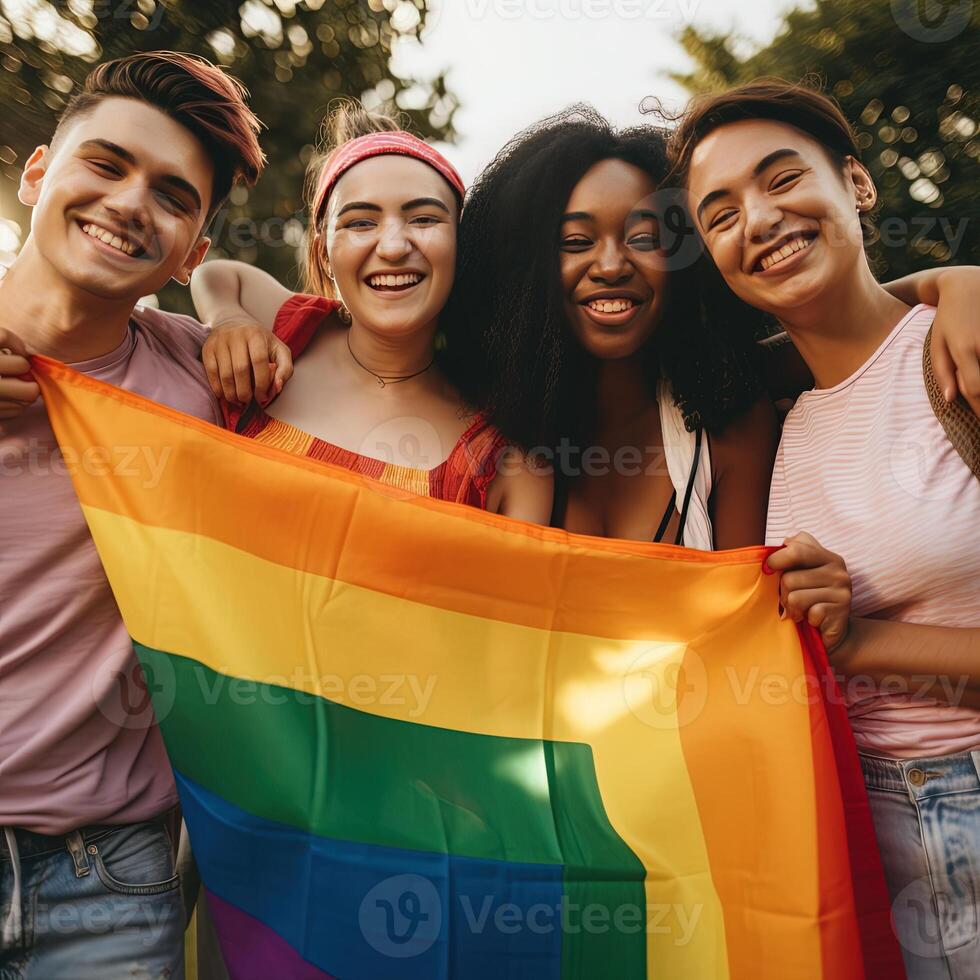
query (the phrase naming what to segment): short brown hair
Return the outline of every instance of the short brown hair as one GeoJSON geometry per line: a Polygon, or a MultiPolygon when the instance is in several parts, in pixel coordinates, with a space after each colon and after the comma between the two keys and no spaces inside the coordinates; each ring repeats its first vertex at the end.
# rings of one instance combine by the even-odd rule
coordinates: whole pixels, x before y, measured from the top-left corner
{"type": "Polygon", "coordinates": [[[333,101],[321,126],[320,147],[308,166],[306,180],[306,197],[310,212],[306,246],[302,264],[303,291],[307,293],[337,299],[329,273],[323,237],[318,235],[322,214],[313,213],[320,174],[333,152],[349,141],[373,133],[398,131],[402,128],[398,119],[381,113],[367,111],[357,100],[345,98],[333,101]]]}
{"type": "Polygon", "coordinates": [[[834,161],[842,165],[848,156],[860,160],[860,151],[854,130],[838,104],[807,79],[795,84],[779,78],[762,78],[718,93],[694,98],[681,117],[679,124],[672,135],[669,147],[673,176],[681,181],[686,181],[692,156],[698,144],[713,131],[727,124],[745,120],[772,120],[795,127],[821,144],[834,161]]]}
{"type": "Polygon", "coordinates": [[[133,98],[158,108],[187,129],[203,144],[214,165],[213,191],[208,211],[209,220],[224,202],[234,184],[240,180],[250,186],[257,181],[266,160],[257,140],[261,123],[246,103],[247,91],[240,82],[204,58],[179,52],[157,51],[135,54],[102,63],[91,72],[61,114],[53,141],[69,120],[89,112],[103,100],[113,97],[133,98]]]}

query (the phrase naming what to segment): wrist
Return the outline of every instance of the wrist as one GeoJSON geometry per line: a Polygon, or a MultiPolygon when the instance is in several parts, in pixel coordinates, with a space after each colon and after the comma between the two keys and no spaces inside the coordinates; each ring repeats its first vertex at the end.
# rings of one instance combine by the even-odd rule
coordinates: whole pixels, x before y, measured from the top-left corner
{"type": "Polygon", "coordinates": [[[832,663],[845,675],[868,674],[872,672],[874,665],[874,656],[869,645],[869,635],[875,628],[875,622],[857,617],[851,617],[844,637],[831,654],[832,663]]]}
{"type": "Polygon", "coordinates": [[[245,311],[237,311],[236,312],[221,315],[208,321],[211,331],[215,331],[219,329],[241,326],[257,326],[257,322],[254,317],[250,317],[245,311]]]}
{"type": "Polygon", "coordinates": [[[847,624],[841,637],[832,647],[827,650],[828,655],[834,662],[846,660],[850,656],[853,651],[853,628],[851,623],[847,624]]]}

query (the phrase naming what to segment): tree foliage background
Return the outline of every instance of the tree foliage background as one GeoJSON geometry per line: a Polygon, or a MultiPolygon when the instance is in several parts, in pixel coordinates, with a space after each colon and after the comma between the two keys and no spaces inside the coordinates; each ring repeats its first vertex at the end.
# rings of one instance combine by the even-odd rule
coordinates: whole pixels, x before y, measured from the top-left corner
{"type": "MultiPolygon", "coordinates": [[[[127,0],[0,0],[0,175],[2,213],[10,217],[15,210],[15,187],[24,161],[35,146],[48,140],[61,107],[95,62],[141,50],[173,49],[197,53],[225,66],[249,87],[252,106],[267,127],[261,138],[269,168],[253,192],[238,188],[213,226],[213,253],[256,263],[285,282],[294,284],[305,219],[302,199],[303,179],[327,105],[342,94],[363,99],[367,105],[405,112],[411,128],[424,136],[451,140],[456,102],[441,77],[423,83],[394,76],[389,64],[393,42],[401,36],[415,36],[425,24],[426,0],[127,0]]],[[[161,306],[190,311],[187,291],[171,285],[160,296],[161,306]]]]}
{"type": "MultiPolygon", "coordinates": [[[[16,180],[27,154],[50,136],[58,113],[76,85],[96,61],[139,50],[167,48],[197,52],[228,67],[251,89],[253,106],[268,127],[262,140],[270,165],[255,191],[238,190],[215,221],[213,253],[256,263],[292,286],[305,223],[302,200],[303,177],[327,104],[338,95],[353,95],[374,106],[405,111],[413,129],[425,136],[452,140],[456,100],[441,76],[426,82],[396,77],[390,67],[392,48],[400,37],[418,36],[426,20],[425,0],[0,0],[0,216],[15,217],[25,231],[28,215],[15,203],[16,180]]],[[[980,262],[980,3],[967,0],[800,0],[800,8],[788,14],[771,45],[748,51],[741,40],[689,27],[679,39],[695,65],[690,73],[673,76],[695,94],[770,73],[794,80],[815,72],[856,124],[864,155],[881,191],[880,239],[872,248],[878,271],[887,278],[947,262],[980,262]]],[[[189,311],[187,292],[171,285],[160,295],[163,306],[189,311]]],[[[15,246],[11,224],[0,218],[0,263],[15,246]]]]}
{"type": "Polygon", "coordinates": [[[887,279],[948,262],[980,264],[980,4],[964,0],[813,0],[788,15],[775,41],[759,51],[742,53],[737,40],[688,28],[680,40],[696,65],[691,73],[672,76],[696,94],[771,74],[796,82],[809,73],[817,74],[856,127],[864,161],[877,183],[881,200],[878,228],[880,238],[871,249],[878,272],[887,279]]]}

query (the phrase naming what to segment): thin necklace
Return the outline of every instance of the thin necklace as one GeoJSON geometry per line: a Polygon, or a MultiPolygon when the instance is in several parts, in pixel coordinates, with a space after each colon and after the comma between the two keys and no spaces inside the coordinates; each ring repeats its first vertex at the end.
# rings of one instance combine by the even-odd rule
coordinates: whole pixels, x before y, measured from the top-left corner
{"type": "Polygon", "coordinates": [[[377,374],[363,364],[354,353],[351,347],[348,330],[346,339],[349,352],[355,363],[365,371],[373,376],[377,381],[380,387],[383,388],[390,384],[395,384],[404,382],[419,376],[429,370],[432,366],[434,362],[434,357],[423,369],[407,375],[402,375],[382,376],[377,374]]]}

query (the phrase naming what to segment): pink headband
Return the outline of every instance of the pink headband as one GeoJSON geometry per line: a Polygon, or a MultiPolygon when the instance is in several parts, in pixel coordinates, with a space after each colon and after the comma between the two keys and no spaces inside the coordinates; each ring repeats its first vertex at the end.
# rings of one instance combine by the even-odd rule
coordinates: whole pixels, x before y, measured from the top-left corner
{"type": "Polygon", "coordinates": [[[359,162],[372,157],[384,155],[400,155],[415,158],[429,165],[445,178],[462,201],[465,193],[463,182],[455,168],[433,147],[404,130],[368,134],[349,141],[338,148],[328,159],[319,177],[312,210],[313,223],[318,222],[327,199],[341,176],[359,162]]]}

